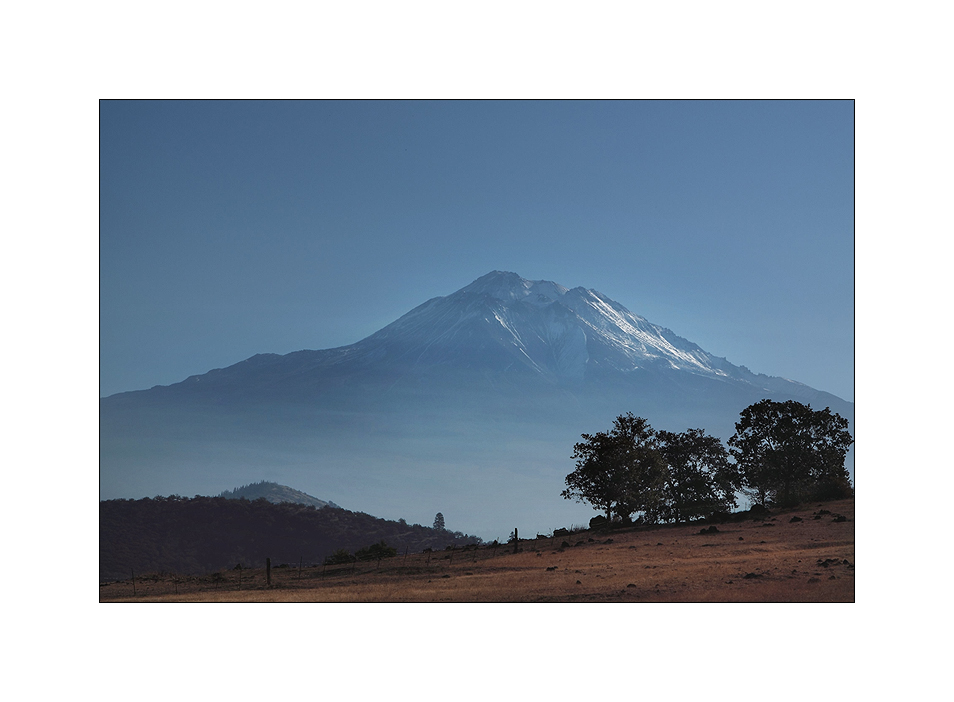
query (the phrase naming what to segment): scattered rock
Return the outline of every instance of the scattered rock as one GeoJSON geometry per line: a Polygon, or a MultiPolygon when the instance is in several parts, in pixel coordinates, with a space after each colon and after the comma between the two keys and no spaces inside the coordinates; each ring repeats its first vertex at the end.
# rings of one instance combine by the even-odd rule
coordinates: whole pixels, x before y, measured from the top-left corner
{"type": "Polygon", "coordinates": [[[578,580],[577,579],[576,584],[582,584],[580,580],[578,580]]]}
{"type": "Polygon", "coordinates": [[[702,534],[710,534],[719,533],[719,529],[714,525],[710,526],[711,527],[701,529],[699,533],[702,534]]]}
{"type": "Polygon", "coordinates": [[[589,524],[590,528],[598,528],[603,527],[608,525],[608,521],[605,516],[597,515],[589,520],[589,524]]]}
{"type": "Polygon", "coordinates": [[[630,583],[625,587],[629,588],[633,588],[637,587],[635,584],[631,583],[630,583]]]}
{"type": "Polygon", "coordinates": [[[753,579],[761,577],[761,575],[753,572],[752,572],[745,574],[744,579],[753,579]]]}
{"type": "Polygon", "coordinates": [[[838,523],[844,522],[848,521],[846,517],[842,515],[838,515],[834,517],[832,521],[838,523]]]}
{"type": "Polygon", "coordinates": [[[612,544],[614,540],[612,538],[610,538],[608,539],[601,543],[606,544],[612,544]]]}
{"type": "Polygon", "coordinates": [[[739,537],[738,538],[739,541],[743,541],[745,539],[741,536],[739,537]]]}
{"type": "Polygon", "coordinates": [[[795,516],[793,516],[789,521],[789,523],[799,522],[803,521],[801,517],[795,516]]]}
{"type": "Polygon", "coordinates": [[[556,566],[546,567],[547,572],[548,571],[553,571],[557,569],[557,567],[556,566]]]}

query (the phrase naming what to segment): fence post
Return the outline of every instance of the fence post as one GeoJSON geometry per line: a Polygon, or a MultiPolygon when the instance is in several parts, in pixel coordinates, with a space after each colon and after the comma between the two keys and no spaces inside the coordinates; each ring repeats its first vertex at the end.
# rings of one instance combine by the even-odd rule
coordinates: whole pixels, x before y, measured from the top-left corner
{"type": "Polygon", "coordinates": [[[514,533],[514,554],[518,553],[518,545],[519,543],[518,530],[515,526],[514,533]]]}
{"type": "Polygon", "coordinates": [[[131,576],[134,593],[134,597],[136,595],[135,578],[133,569],[131,569],[131,576]]]}
{"type": "Polygon", "coordinates": [[[301,575],[302,566],[303,560],[303,556],[300,556],[300,561],[298,575],[298,579],[300,579],[301,575]]]}
{"type": "Polygon", "coordinates": [[[266,557],[266,583],[269,587],[271,583],[270,576],[271,567],[270,562],[270,558],[266,557]]]}

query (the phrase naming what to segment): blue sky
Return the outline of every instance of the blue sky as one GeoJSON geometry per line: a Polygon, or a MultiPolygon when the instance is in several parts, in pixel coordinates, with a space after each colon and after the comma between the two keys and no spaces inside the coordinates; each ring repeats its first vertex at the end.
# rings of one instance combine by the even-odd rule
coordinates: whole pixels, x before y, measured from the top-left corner
{"type": "Polygon", "coordinates": [[[126,102],[100,102],[100,395],[167,384],[262,353],[328,348],[356,342],[427,299],[451,293],[494,268],[601,291],[641,315],[754,372],[788,377],[854,401],[854,104],[849,101],[490,101],[126,102]]]}

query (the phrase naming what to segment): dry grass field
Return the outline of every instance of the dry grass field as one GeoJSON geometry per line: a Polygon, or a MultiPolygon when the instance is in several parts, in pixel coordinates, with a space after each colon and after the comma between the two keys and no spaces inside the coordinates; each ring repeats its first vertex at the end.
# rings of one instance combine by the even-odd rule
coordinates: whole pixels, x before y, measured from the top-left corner
{"type": "Polygon", "coordinates": [[[845,500],[773,512],[765,520],[723,524],[703,533],[701,525],[645,527],[607,532],[592,531],[548,539],[520,540],[518,553],[509,545],[404,556],[351,566],[271,567],[271,586],[267,586],[265,569],[223,572],[200,577],[175,577],[170,574],[137,575],[134,595],[132,580],[101,585],[99,602],[854,602],[854,500],[845,500]]]}

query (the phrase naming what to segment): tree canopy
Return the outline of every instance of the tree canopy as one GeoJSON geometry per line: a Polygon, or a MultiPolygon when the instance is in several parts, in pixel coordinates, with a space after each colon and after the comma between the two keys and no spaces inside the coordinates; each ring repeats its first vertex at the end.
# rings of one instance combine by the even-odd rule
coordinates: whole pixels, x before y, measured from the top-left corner
{"type": "Polygon", "coordinates": [[[718,438],[706,434],[700,429],[690,429],[680,433],[661,431],[657,433],[658,447],[666,467],[660,516],[663,520],[679,522],[701,517],[708,517],[717,512],[729,512],[736,504],[735,492],[740,488],[741,478],[735,466],[730,463],[727,450],[718,438]]]}
{"type": "Polygon", "coordinates": [[[654,513],[658,508],[664,476],[664,465],[655,445],[655,433],[646,420],[628,413],[617,417],[611,431],[582,435],[583,440],[575,445],[573,457],[576,461],[576,469],[565,478],[567,489],[560,494],[565,498],[589,503],[605,512],[610,521],[615,516],[627,520],[636,511],[654,513]]]}
{"type": "Polygon", "coordinates": [[[803,499],[829,499],[850,496],[852,490],[844,461],[853,439],[848,429],[848,421],[828,408],[814,412],[810,406],[794,401],[777,402],[765,399],[743,410],[734,435],[728,440],[729,450],[738,466],[744,487],[743,492],[760,504],[794,505],[803,499]]]}
{"type": "Polygon", "coordinates": [[[628,413],[617,417],[610,431],[582,435],[582,441],[574,445],[575,470],[564,478],[567,487],[561,494],[563,498],[586,502],[606,513],[606,520],[627,521],[637,511],[643,520],[681,522],[732,510],[739,491],[761,504],[793,505],[804,499],[836,499],[853,494],[844,464],[847,451],[853,442],[847,420],[827,409],[816,411],[796,401],[776,402],[766,399],[744,409],[727,449],[719,438],[707,434],[701,429],[688,429],[680,433],[654,430],[645,419],[628,413]]]}

